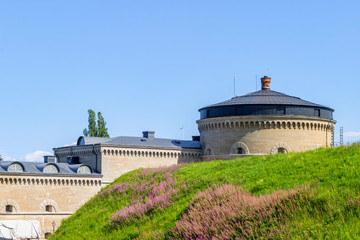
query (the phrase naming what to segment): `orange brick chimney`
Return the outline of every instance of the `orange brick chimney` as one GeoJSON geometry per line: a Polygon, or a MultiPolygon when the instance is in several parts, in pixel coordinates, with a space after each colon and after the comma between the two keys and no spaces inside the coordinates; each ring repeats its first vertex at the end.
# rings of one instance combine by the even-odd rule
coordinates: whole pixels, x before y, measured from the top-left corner
{"type": "Polygon", "coordinates": [[[270,90],[270,88],[271,78],[267,76],[263,76],[265,77],[261,78],[262,88],[262,90],[270,90]]]}

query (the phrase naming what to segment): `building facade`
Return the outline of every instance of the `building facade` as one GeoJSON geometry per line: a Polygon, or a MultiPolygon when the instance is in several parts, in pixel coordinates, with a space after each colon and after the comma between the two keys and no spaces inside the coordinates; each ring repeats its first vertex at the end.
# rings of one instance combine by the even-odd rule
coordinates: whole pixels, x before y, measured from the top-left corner
{"type": "Polygon", "coordinates": [[[200,120],[197,121],[200,134],[201,143],[203,150],[203,160],[220,159],[226,159],[251,155],[257,155],[303,151],[316,149],[320,147],[328,147],[333,146],[333,134],[336,121],[333,120],[333,109],[298,98],[274,91],[270,89],[271,78],[266,76],[261,79],[262,83],[262,90],[242,96],[233,98],[229,100],[200,109],[200,120]]]}
{"type": "Polygon", "coordinates": [[[56,228],[60,226],[61,220],[70,216],[81,206],[92,197],[103,187],[107,185],[126,172],[141,168],[148,168],[200,161],[202,153],[199,141],[178,140],[155,138],[153,131],[145,131],[142,137],[117,137],[113,138],[79,137],[76,146],[54,148],[54,153],[56,157],[46,156],[44,163],[36,162],[0,162],[0,186],[1,190],[0,201],[0,220],[36,220],[40,222],[43,238],[50,236],[56,228]]]}
{"type": "Polygon", "coordinates": [[[54,156],[46,156],[44,163],[24,162],[0,162],[0,220],[38,220],[41,225],[44,239],[49,236],[61,224],[61,220],[69,216],[103,187],[107,185],[124,173],[140,168],[149,168],[217,159],[229,159],[248,156],[302,151],[333,146],[333,135],[335,123],[333,119],[333,109],[271,90],[270,85],[271,79],[265,76],[262,80],[262,90],[199,109],[200,118],[197,122],[200,137],[196,136],[191,140],[182,140],[155,138],[155,133],[151,131],[144,131],[142,137],[121,137],[107,138],[87,137],[83,136],[79,137],[75,146],[54,148],[54,156]]]}

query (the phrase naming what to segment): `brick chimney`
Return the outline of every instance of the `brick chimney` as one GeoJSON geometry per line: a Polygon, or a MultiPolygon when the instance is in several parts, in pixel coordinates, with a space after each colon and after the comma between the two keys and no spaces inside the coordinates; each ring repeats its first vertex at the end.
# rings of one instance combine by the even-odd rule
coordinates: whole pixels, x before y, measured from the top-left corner
{"type": "Polygon", "coordinates": [[[261,78],[262,90],[270,90],[270,88],[271,78],[267,76],[263,76],[265,77],[261,78]]]}

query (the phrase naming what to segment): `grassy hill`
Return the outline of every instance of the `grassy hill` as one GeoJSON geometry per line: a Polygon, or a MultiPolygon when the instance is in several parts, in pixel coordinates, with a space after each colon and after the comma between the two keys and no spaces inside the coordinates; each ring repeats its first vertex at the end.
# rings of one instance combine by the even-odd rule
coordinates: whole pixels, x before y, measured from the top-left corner
{"type": "Polygon", "coordinates": [[[300,153],[279,154],[268,156],[258,156],[228,161],[216,161],[151,169],[140,169],[123,175],[89,201],[71,217],[64,221],[51,239],[209,239],[213,236],[220,239],[360,239],[360,145],[323,149],[300,153]]]}

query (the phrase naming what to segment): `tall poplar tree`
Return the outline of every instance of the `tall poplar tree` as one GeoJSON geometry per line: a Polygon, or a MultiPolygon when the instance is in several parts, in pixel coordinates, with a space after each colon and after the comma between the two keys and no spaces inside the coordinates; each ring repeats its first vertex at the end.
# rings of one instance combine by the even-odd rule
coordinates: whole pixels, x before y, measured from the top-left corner
{"type": "Polygon", "coordinates": [[[98,137],[109,137],[109,135],[107,131],[108,129],[106,127],[106,123],[102,115],[101,116],[101,112],[98,112],[98,137]]]}
{"type": "Polygon", "coordinates": [[[101,116],[101,112],[98,112],[98,120],[96,120],[96,116],[95,112],[91,109],[89,109],[88,112],[89,115],[88,120],[88,128],[85,128],[83,131],[84,136],[97,137],[109,137],[109,135],[107,131],[108,130],[106,127],[106,123],[102,115],[101,116]]]}

